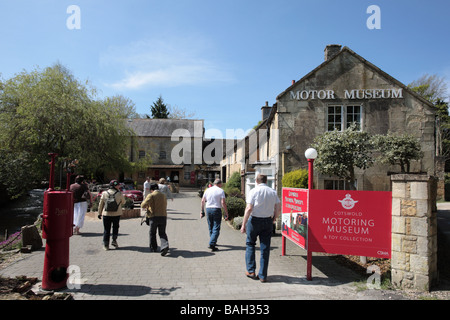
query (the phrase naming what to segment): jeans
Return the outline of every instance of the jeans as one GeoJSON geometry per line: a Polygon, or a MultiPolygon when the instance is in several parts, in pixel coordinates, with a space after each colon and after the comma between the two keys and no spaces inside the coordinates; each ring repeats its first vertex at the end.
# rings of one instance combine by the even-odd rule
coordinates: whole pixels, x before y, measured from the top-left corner
{"type": "Polygon", "coordinates": [[[119,226],[120,216],[102,216],[104,229],[103,238],[103,243],[105,246],[109,246],[111,230],[111,224],[112,226],[112,236],[113,240],[116,240],[118,236],[119,226]]]}
{"type": "Polygon", "coordinates": [[[250,217],[247,223],[246,228],[247,232],[246,247],[246,252],[245,256],[247,272],[254,273],[256,270],[255,252],[255,248],[257,237],[259,237],[260,245],[260,250],[261,254],[260,259],[260,270],[258,276],[260,279],[265,280],[267,276],[269,260],[271,239],[273,226],[273,218],[264,218],[250,217]]]}
{"type": "Polygon", "coordinates": [[[222,216],[222,212],[220,208],[206,208],[206,213],[208,224],[210,238],[209,245],[211,246],[215,246],[217,242],[220,232],[222,216]]]}
{"type": "Polygon", "coordinates": [[[150,228],[149,232],[150,244],[150,250],[152,251],[156,251],[157,249],[157,244],[156,233],[158,232],[161,241],[161,245],[160,249],[162,250],[169,247],[168,238],[166,233],[167,217],[165,216],[157,216],[149,219],[149,224],[150,228]]]}

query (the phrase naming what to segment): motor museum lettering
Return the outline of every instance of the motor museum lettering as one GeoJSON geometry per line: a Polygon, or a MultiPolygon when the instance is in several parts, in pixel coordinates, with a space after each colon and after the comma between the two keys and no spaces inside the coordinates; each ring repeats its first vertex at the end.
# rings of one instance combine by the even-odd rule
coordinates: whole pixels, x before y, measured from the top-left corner
{"type": "Polygon", "coordinates": [[[403,98],[403,93],[401,88],[399,89],[356,89],[346,90],[342,93],[338,94],[333,90],[306,90],[290,91],[290,98],[294,100],[303,100],[316,99],[323,100],[346,99],[353,100],[360,99],[394,99],[403,98]]]}

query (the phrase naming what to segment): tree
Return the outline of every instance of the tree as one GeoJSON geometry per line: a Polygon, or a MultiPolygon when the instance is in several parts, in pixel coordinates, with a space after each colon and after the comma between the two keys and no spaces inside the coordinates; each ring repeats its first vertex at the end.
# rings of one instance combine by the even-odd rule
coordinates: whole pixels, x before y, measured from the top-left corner
{"type": "Polygon", "coordinates": [[[65,158],[78,159],[83,173],[120,168],[131,169],[125,150],[129,149],[130,137],[134,133],[127,127],[126,118],[135,114],[132,102],[120,96],[98,100],[94,99],[97,91],[78,81],[68,69],[58,63],[43,70],[37,69],[30,72],[24,71],[3,82],[0,88],[0,156],[0,173],[2,177],[0,184],[9,190],[11,196],[17,195],[25,191],[37,181],[47,180],[49,171],[48,160],[48,153],[53,152],[58,153],[60,160],[65,158]]]}
{"type": "Polygon", "coordinates": [[[194,112],[189,111],[188,112],[186,108],[181,108],[177,106],[168,106],[169,111],[170,110],[169,114],[169,118],[172,119],[192,119],[195,115],[196,114],[194,110],[194,112]]]}
{"type": "Polygon", "coordinates": [[[378,159],[381,163],[395,165],[400,165],[401,173],[410,173],[410,163],[414,160],[420,160],[424,155],[421,149],[419,141],[412,136],[407,134],[399,135],[387,134],[389,135],[375,135],[372,139],[374,146],[380,153],[378,159]]]}
{"type": "Polygon", "coordinates": [[[410,88],[417,93],[427,100],[434,104],[436,104],[440,100],[447,100],[448,96],[447,88],[446,79],[435,74],[433,75],[425,74],[418,79],[410,83],[408,86],[410,88]]]}
{"type": "Polygon", "coordinates": [[[156,102],[155,101],[151,107],[152,118],[155,119],[165,119],[169,118],[169,116],[170,112],[169,112],[166,104],[164,104],[164,99],[163,101],[162,96],[159,96],[156,102]]]}
{"type": "Polygon", "coordinates": [[[370,167],[373,163],[371,152],[372,147],[369,133],[358,131],[354,124],[347,129],[341,132],[336,130],[327,132],[315,138],[313,146],[318,151],[318,157],[315,162],[318,171],[325,175],[336,176],[348,182],[351,189],[355,189],[355,168],[366,169],[370,167]]]}
{"type": "Polygon", "coordinates": [[[426,74],[408,85],[409,88],[420,95],[425,99],[432,103],[436,108],[436,122],[437,126],[436,139],[436,155],[443,156],[446,160],[450,159],[450,120],[448,108],[448,89],[445,78],[437,75],[430,75],[426,74]]]}

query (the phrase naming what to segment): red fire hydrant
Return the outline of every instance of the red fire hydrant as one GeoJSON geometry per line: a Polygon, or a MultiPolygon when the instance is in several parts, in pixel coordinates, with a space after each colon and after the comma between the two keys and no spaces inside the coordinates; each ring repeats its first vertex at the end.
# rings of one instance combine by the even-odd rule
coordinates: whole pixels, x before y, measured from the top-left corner
{"type": "Polygon", "coordinates": [[[46,241],[44,266],[42,282],[42,288],[45,290],[57,290],[66,287],[66,283],[68,276],[67,270],[69,266],[69,239],[72,235],[73,221],[73,193],[67,190],[59,191],[54,191],[54,180],[55,158],[58,154],[50,153],[51,159],[51,163],[49,185],[49,189],[44,192],[42,235],[46,241]]]}

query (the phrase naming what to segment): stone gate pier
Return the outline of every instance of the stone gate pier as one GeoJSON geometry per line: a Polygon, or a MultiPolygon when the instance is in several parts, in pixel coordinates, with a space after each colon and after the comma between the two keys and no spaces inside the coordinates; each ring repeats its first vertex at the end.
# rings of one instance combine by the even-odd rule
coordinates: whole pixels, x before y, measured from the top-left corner
{"type": "Polygon", "coordinates": [[[392,254],[391,259],[392,285],[402,289],[411,289],[423,291],[429,291],[432,286],[437,283],[438,278],[437,263],[437,212],[436,201],[437,179],[424,174],[397,174],[391,176],[392,188],[392,254]]]}

